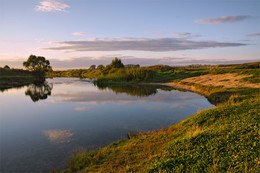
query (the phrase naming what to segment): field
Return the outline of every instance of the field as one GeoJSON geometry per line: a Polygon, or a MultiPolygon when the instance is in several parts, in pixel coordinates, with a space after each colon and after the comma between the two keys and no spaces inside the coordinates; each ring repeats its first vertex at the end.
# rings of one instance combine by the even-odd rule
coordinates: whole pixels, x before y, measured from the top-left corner
{"type": "Polygon", "coordinates": [[[193,77],[182,80],[184,82],[189,82],[208,86],[212,85],[213,86],[221,86],[229,88],[234,87],[247,87],[256,88],[260,88],[260,84],[258,83],[251,83],[247,81],[244,81],[241,79],[245,78],[249,78],[253,76],[251,75],[241,75],[234,73],[227,73],[225,74],[217,74],[219,75],[212,74],[204,75],[196,77],[193,77]]]}

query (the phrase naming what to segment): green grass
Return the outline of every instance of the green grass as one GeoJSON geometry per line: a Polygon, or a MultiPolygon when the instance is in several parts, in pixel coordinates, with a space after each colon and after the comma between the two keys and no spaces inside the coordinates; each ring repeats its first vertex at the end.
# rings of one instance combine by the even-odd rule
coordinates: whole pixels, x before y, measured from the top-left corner
{"type": "Polygon", "coordinates": [[[259,79],[260,73],[259,62],[252,63],[229,65],[207,66],[197,65],[185,67],[173,67],[165,65],[157,65],[145,67],[135,68],[116,68],[101,70],[90,70],[84,69],[61,71],[56,71],[48,72],[47,75],[49,77],[73,77],[86,78],[97,79],[99,83],[125,83],[152,82],[156,82],[160,83],[162,82],[179,81],[186,78],[198,76],[208,74],[215,74],[236,73],[239,75],[243,74],[252,75],[249,77],[242,79],[242,81],[247,81],[251,83],[260,83],[260,77],[259,79]]]}
{"type": "Polygon", "coordinates": [[[151,172],[169,171],[172,172],[259,172],[258,164],[259,158],[258,152],[259,144],[259,131],[258,127],[259,123],[259,100],[255,99],[250,99],[240,103],[217,107],[197,114],[181,123],[186,129],[190,129],[190,133],[186,131],[186,134],[170,142],[165,148],[163,157],[155,160],[152,167],[148,170],[151,172]]]}

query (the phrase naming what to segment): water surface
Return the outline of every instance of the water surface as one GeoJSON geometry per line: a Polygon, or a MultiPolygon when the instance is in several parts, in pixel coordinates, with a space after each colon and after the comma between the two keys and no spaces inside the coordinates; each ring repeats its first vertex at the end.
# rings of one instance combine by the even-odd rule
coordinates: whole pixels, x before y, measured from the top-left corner
{"type": "Polygon", "coordinates": [[[66,164],[73,152],[87,149],[89,150],[104,146],[112,142],[122,138],[126,138],[126,134],[130,131],[148,131],[162,127],[166,127],[180,121],[201,110],[213,107],[206,98],[195,93],[179,91],[169,87],[144,85],[102,86],[96,86],[86,80],[82,80],[74,78],[56,78],[52,79],[48,79],[46,85],[33,85],[10,89],[0,92],[0,125],[1,171],[6,172],[48,172],[53,168],[64,168],[66,164]]]}

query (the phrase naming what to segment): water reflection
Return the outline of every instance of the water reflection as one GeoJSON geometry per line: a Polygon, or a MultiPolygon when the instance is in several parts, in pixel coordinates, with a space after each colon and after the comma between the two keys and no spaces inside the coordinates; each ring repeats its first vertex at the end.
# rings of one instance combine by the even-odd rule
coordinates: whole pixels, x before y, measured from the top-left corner
{"type": "Polygon", "coordinates": [[[76,107],[75,110],[77,111],[81,111],[90,110],[92,108],[90,107],[76,107]]]}
{"type": "Polygon", "coordinates": [[[184,103],[179,103],[175,104],[170,107],[172,109],[176,109],[176,108],[180,109],[184,109],[190,107],[195,107],[197,110],[198,113],[201,109],[202,110],[201,106],[198,104],[194,103],[182,102],[184,103]]]}
{"type": "Polygon", "coordinates": [[[43,133],[49,140],[52,143],[69,143],[71,141],[71,137],[75,134],[74,133],[70,131],[72,130],[63,130],[57,129],[59,130],[44,130],[43,133]]]}
{"type": "MultiPolygon", "coordinates": [[[[192,100],[201,99],[202,97],[197,94],[189,92],[185,92],[185,93],[177,91],[172,91],[174,88],[160,85],[115,85],[99,86],[98,90],[92,84],[88,83],[89,84],[84,83],[80,85],[83,87],[79,87],[79,85],[71,85],[72,90],[66,90],[60,89],[55,92],[52,96],[50,102],[55,103],[73,102],[77,102],[82,105],[86,105],[86,107],[90,107],[99,105],[112,104],[129,105],[134,104],[157,103],[174,103],[186,100],[186,102],[190,102],[192,100]]],[[[81,106],[77,106],[76,110],[86,110],[91,108],[84,108],[81,106]]]]}
{"type": "Polygon", "coordinates": [[[30,97],[33,102],[38,102],[36,101],[47,99],[51,94],[51,90],[53,89],[53,85],[51,84],[49,84],[46,82],[38,84],[33,84],[29,85],[26,91],[25,90],[25,95],[30,96],[30,97]]]}
{"type": "Polygon", "coordinates": [[[174,88],[165,86],[157,85],[137,85],[131,84],[133,85],[125,84],[110,85],[106,84],[96,84],[99,90],[110,90],[117,94],[124,93],[131,96],[135,96],[144,97],[152,95],[154,95],[157,93],[157,89],[159,89],[171,91],[174,88]]]}

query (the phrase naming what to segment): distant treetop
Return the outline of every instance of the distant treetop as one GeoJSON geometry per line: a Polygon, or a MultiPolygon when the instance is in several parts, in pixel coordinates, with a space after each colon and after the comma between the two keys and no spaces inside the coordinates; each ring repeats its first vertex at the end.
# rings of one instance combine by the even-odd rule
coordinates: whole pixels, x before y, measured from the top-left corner
{"type": "Polygon", "coordinates": [[[113,60],[112,61],[110,65],[111,68],[124,68],[124,65],[121,61],[121,59],[118,59],[117,57],[113,60]]]}
{"type": "Polygon", "coordinates": [[[5,64],[4,69],[10,69],[10,68],[7,64],[6,66],[5,64]]]}

